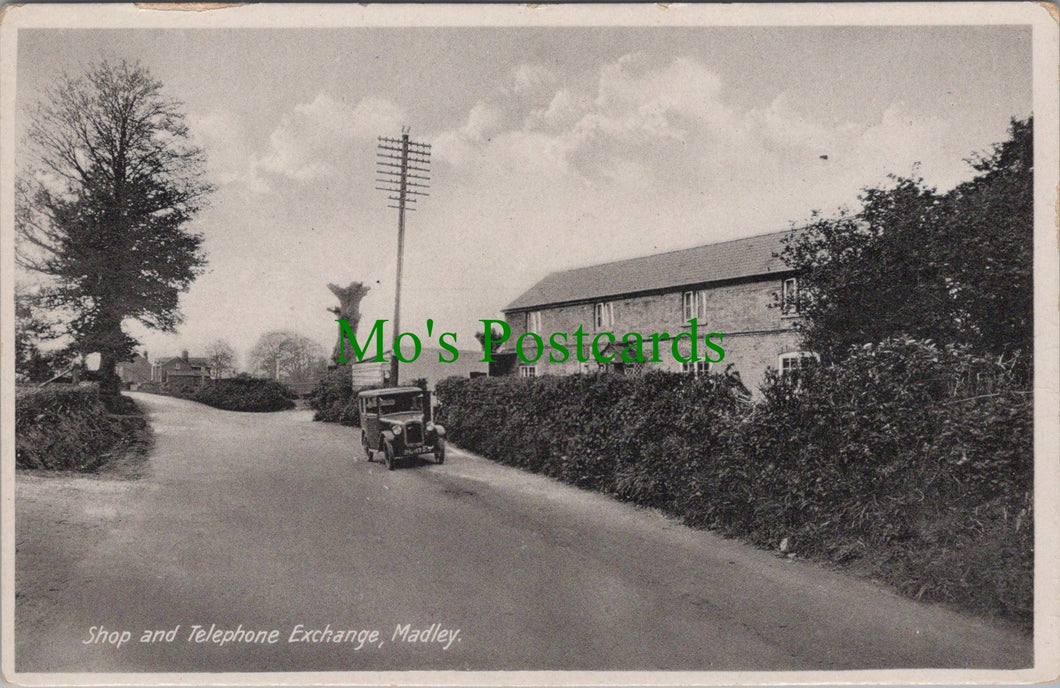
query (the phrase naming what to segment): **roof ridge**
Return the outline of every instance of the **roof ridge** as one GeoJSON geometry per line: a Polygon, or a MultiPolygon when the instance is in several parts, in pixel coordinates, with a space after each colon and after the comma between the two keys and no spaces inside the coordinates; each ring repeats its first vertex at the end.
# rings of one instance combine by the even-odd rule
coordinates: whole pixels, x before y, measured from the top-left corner
{"type": "Polygon", "coordinates": [[[791,228],[791,229],[768,232],[737,238],[676,249],[640,256],[569,268],[552,272],[545,276],[561,275],[570,272],[598,267],[606,266],[647,259],[688,251],[732,243],[793,232],[801,228],[791,228]]]}

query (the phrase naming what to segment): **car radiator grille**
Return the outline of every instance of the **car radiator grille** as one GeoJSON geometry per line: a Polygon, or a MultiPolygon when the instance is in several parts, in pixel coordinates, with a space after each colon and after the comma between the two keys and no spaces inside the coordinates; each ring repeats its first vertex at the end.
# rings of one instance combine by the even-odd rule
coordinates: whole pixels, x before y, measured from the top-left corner
{"type": "Polygon", "coordinates": [[[417,422],[409,422],[406,427],[406,440],[408,444],[421,444],[423,441],[423,431],[422,424],[417,422]]]}

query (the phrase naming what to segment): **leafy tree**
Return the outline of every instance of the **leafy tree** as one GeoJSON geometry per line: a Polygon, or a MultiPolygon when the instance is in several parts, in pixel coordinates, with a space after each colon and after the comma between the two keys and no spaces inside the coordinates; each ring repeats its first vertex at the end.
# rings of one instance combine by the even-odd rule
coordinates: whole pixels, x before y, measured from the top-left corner
{"type": "Polygon", "coordinates": [[[936,247],[945,258],[954,286],[953,297],[970,330],[968,339],[975,338],[983,350],[1000,357],[1017,357],[1026,379],[1030,380],[1033,346],[1033,119],[1011,121],[1009,140],[994,146],[989,154],[974,157],[970,162],[980,175],[954,189],[946,198],[949,230],[936,247]]]}
{"type": "Polygon", "coordinates": [[[234,372],[236,365],[236,353],[234,349],[227,341],[218,339],[212,342],[206,347],[206,357],[216,378],[225,378],[230,373],[234,372]]]}
{"type": "Polygon", "coordinates": [[[172,332],[181,321],[178,298],[205,266],[201,236],[185,230],[213,188],[203,180],[203,151],[190,144],[179,102],[163,97],[161,84],[139,65],[102,62],[78,78],[62,77],[39,103],[28,132],[28,160],[16,186],[17,259],[20,265],[51,278],[42,295],[42,305],[64,315],[64,328],[80,354],[100,353],[100,391],[115,396],[121,386],[114,365],[129,358],[138,342],[124,331],[123,322],[133,318],[149,328],[172,332]]]}
{"type": "Polygon", "coordinates": [[[800,276],[797,304],[805,346],[829,361],[840,361],[853,345],[879,341],[898,335],[969,345],[982,352],[1023,361],[1024,375],[1029,375],[1032,346],[1032,297],[1033,203],[1032,120],[1011,122],[1009,141],[997,144],[991,154],[970,161],[980,175],[942,195],[916,177],[892,177],[893,186],[864,190],[859,211],[843,209],[832,219],[815,213],[810,222],[787,238],[781,256],[800,276]]]}
{"type": "Polygon", "coordinates": [[[40,307],[40,295],[19,284],[16,288],[15,299],[15,336],[14,343],[16,376],[18,380],[28,382],[43,382],[68,369],[77,357],[77,353],[71,345],[52,347],[46,350],[40,348],[42,343],[57,339],[61,336],[54,324],[40,307]]]}

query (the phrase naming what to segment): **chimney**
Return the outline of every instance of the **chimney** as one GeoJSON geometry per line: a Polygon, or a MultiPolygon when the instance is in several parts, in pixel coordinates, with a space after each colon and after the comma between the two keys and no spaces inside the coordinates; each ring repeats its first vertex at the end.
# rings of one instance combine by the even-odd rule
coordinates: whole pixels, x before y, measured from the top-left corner
{"type": "Polygon", "coordinates": [[[189,354],[188,350],[183,350],[181,356],[183,361],[188,362],[189,358],[189,354]]]}

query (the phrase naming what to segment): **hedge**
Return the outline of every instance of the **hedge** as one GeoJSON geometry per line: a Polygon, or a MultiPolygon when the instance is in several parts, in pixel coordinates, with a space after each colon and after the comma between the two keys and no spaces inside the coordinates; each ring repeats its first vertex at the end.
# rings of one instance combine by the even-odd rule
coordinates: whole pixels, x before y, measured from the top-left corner
{"type": "Polygon", "coordinates": [[[98,469],[110,458],[146,438],[148,430],[143,414],[130,399],[122,397],[107,403],[99,396],[97,387],[51,387],[16,391],[15,430],[16,467],[33,469],[91,471],[98,469]]]}
{"type": "Polygon", "coordinates": [[[603,375],[529,379],[510,378],[448,379],[437,386],[441,418],[453,442],[488,458],[663,510],[694,526],[711,528],[775,549],[784,539],[797,554],[852,566],[887,581],[915,598],[953,602],[984,612],[1001,614],[1031,623],[1033,578],[1032,397],[1016,387],[1010,369],[958,347],[940,347],[932,342],[898,338],[855,350],[841,365],[808,369],[796,380],[769,376],[758,402],[748,402],[735,381],[717,374],[698,377],[660,373],[634,377],[603,375]]]}
{"type": "Polygon", "coordinates": [[[282,383],[272,380],[241,376],[240,377],[210,381],[196,388],[187,398],[223,410],[247,412],[267,412],[287,410],[295,407],[293,400],[294,393],[282,383]]]}
{"type": "MultiPolygon", "coordinates": [[[[339,366],[330,369],[318,380],[315,387],[306,397],[307,405],[315,411],[314,416],[315,421],[338,423],[347,426],[359,427],[360,423],[359,409],[356,400],[357,392],[381,387],[384,385],[368,385],[354,389],[352,385],[351,372],[347,366],[339,366]]],[[[418,378],[406,383],[402,382],[402,386],[416,386],[426,389],[428,385],[426,378],[418,378]]]]}
{"type": "Polygon", "coordinates": [[[244,412],[269,412],[287,410],[295,407],[293,392],[280,382],[243,375],[232,378],[206,381],[202,383],[177,380],[165,384],[147,383],[140,385],[139,391],[166,395],[191,400],[224,410],[244,412]]]}
{"type": "Polygon", "coordinates": [[[359,426],[360,420],[349,368],[345,366],[339,366],[328,370],[318,381],[315,387],[306,398],[307,405],[315,411],[314,420],[318,421],[339,423],[348,426],[359,426]]]}

